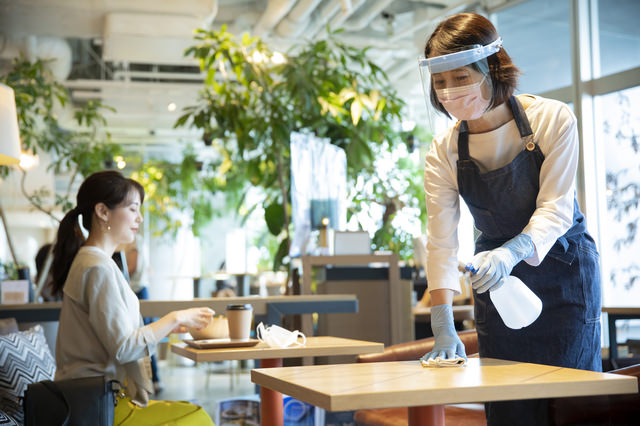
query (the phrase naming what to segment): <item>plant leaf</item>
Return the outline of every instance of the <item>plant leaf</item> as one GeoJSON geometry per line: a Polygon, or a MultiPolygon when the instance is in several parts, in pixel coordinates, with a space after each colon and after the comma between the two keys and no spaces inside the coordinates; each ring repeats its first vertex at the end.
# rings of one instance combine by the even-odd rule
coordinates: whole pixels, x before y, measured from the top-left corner
{"type": "Polygon", "coordinates": [[[282,204],[277,203],[273,203],[265,208],[265,219],[267,226],[272,235],[278,236],[282,232],[284,224],[284,209],[282,204]]]}

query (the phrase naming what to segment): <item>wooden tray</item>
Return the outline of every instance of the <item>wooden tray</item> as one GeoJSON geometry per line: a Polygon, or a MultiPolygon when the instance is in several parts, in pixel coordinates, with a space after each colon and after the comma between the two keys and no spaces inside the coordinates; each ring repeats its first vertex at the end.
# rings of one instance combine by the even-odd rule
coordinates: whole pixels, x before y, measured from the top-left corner
{"type": "Polygon", "coordinates": [[[260,341],[256,339],[242,340],[235,339],[224,338],[220,339],[204,339],[200,340],[186,339],[182,340],[188,345],[195,348],[200,349],[227,348],[236,347],[249,347],[257,345],[260,341]]]}

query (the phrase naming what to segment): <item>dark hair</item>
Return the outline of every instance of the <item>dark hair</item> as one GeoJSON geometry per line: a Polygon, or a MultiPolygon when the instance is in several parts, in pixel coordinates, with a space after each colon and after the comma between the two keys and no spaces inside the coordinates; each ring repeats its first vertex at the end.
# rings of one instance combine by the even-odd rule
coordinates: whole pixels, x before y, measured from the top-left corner
{"type": "MultiPolygon", "coordinates": [[[[472,45],[486,45],[498,39],[498,32],[489,20],[478,14],[472,13],[459,13],[451,16],[439,23],[427,42],[424,51],[425,57],[430,57],[434,51],[441,55],[455,52],[472,45]]],[[[490,108],[506,102],[515,90],[520,71],[513,63],[503,46],[498,52],[487,57],[488,67],[493,89],[490,108]]],[[[439,111],[451,117],[439,101],[433,87],[431,87],[430,94],[431,104],[439,111]]]]}
{"type": "Polygon", "coordinates": [[[38,282],[44,266],[47,257],[51,249],[52,245],[51,243],[47,243],[40,247],[35,257],[36,275],[36,282],[38,282]]]}
{"type": "Polygon", "coordinates": [[[140,195],[141,203],[144,199],[144,190],[140,184],[134,180],[125,177],[118,171],[109,170],[95,173],[86,178],[78,190],[76,207],[66,214],[59,225],[54,251],[54,258],[52,267],[53,283],[53,293],[56,294],[62,291],[66,279],[73,260],[85,240],[81,229],[78,223],[78,217],[82,215],[82,225],[86,230],[91,231],[94,208],[98,203],[103,203],[110,209],[114,209],[124,202],[132,191],[137,191],[140,195]]]}

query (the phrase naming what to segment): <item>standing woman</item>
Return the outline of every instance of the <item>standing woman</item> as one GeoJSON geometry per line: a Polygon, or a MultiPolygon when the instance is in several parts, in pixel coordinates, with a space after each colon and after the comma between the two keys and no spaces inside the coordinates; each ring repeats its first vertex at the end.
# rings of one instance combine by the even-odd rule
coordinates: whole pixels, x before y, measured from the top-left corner
{"type": "Polygon", "coordinates": [[[127,283],[122,273],[111,257],[118,246],[133,242],[141,221],[140,207],[144,197],[144,190],[138,182],[124,177],[118,171],[103,171],[91,175],[82,184],[77,195],[77,206],[65,215],[60,225],[54,250],[53,275],[53,293],[62,293],[63,299],[56,346],[57,380],[93,376],[104,376],[109,380],[115,379],[124,385],[126,397],[119,399],[115,411],[114,425],[158,425],[165,424],[188,425],[214,425],[209,416],[201,407],[181,401],[149,401],[149,396],[153,391],[149,368],[149,356],[153,354],[159,341],[170,333],[180,331],[186,326],[204,328],[211,320],[214,312],[206,307],[175,311],[148,325],[143,325],[137,298],[127,283]],[[85,240],[78,221],[81,216],[83,227],[90,232],[85,240]]]}
{"type": "MultiPolygon", "coordinates": [[[[457,264],[457,228],[460,214],[459,195],[470,209],[479,232],[472,264],[477,272],[472,278],[480,356],[599,371],[601,367],[600,336],[600,309],[601,305],[599,259],[595,243],[586,230],[584,219],[575,198],[575,177],[578,161],[579,143],[575,115],[561,102],[530,95],[513,96],[519,72],[502,46],[502,41],[491,22],[476,13],[452,15],[439,24],[426,43],[425,58],[420,62],[425,90],[433,108],[459,121],[434,140],[426,159],[425,182],[428,215],[427,276],[432,302],[432,328],[435,338],[434,348],[426,358],[465,356],[464,347],[454,330],[451,304],[454,293],[459,292],[457,264]],[[510,274],[518,277],[543,301],[541,316],[530,326],[516,331],[505,326],[490,299],[489,292],[499,287],[510,274]]],[[[485,405],[489,425],[543,425],[549,423],[546,399],[489,403],[485,405]]]]}

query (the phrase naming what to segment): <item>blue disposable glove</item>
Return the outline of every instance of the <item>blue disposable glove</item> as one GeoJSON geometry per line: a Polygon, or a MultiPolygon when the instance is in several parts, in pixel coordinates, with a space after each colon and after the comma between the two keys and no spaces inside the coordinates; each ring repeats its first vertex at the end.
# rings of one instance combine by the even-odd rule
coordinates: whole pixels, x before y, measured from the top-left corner
{"type": "Polygon", "coordinates": [[[421,357],[426,361],[437,358],[453,360],[457,355],[467,360],[464,345],[458,336],[454,327],[452,304],[442,304],[431,308],[431,325],[435,340],[432,351],[421,357]]]}
{"type": "Polygon", "coordinates": [[[483,293],[489,290],[494,290],[500,287],[504,282],[504,278],[509,276],[514,266],[522,260],[532,256],[535,250],[534,245],[530,237],[525,234],[520,234],[493,250],[481,252],[475,255],[471,263],[476,271],[471,277],[472,287],[478,293],[483,293]]]}

